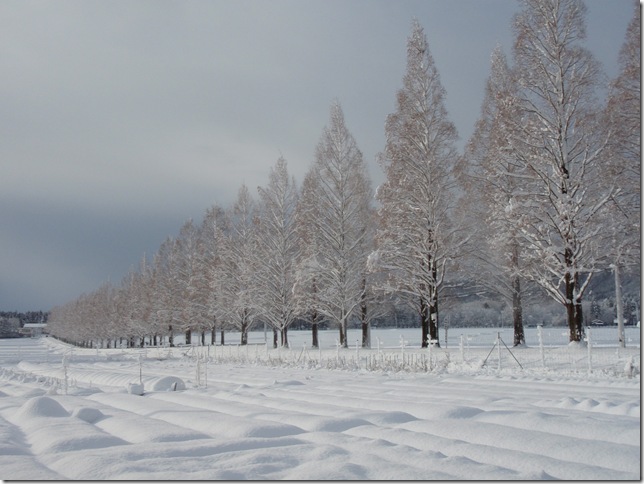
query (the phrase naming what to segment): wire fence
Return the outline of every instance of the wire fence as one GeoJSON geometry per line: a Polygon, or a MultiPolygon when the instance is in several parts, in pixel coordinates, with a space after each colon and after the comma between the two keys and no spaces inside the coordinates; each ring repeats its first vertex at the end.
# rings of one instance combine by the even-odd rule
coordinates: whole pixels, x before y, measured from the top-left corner
{"type": "Polygon", "coordinates": [[[440,347],[430,346],[426,348],[410,345],[404,333],[399,334],[397,344],[393,333],[373,337],[371,348],[363,348],[356,337],[354,346],[342,347],[335,338],[335,344],[331,344],[328,337],[320,347],[314,348],[301,338],[289,347],[274,348],[266,343],[257,342],[245,345],[234,344],[201,346],[155,347],[136,349],[98,349],[78,348],[61,343],[57,346],[32,344],[18,341],[0,344],[0,363],[13,364],[23,361],[44,363],[58,369],[59,388],[66,393],[68,387],[75,385],[74,377],[81,377],[77,371],[68,375],[69,365],[87,362],[119,360],[128,362],[138,368],[137,380],[142,381],[142,376],[150,360],[182,359],[189,361],[194,370],[194,386],[207,387],[209,374],[214,375],[219,370],[216,366],[229,364],[353,371],[381,372],[540,375],[581,375],[612,378],[640,378],[640,362],[639,328],[631,328],[625,349],[606,341],[613,334],[607,331],[586,331],[586,340],[576,344],[571,343],[553,344],[558,332],[563,336],[568,336],[561,328],[536,330],[532,333],[530,342],[527,346],[511,347],[512,332],[477,328],[458,334],[456,329],[440,347]]]}
{"type": "MultiPolygon", "coordinates": [[[[498,333],[497,338],[488,348],[467,346],[462,342],[457,348],[444,348],[430,347],[422,349],[401,344],[400,348],[362,348],[357,345],[353,348],[343,348],[338,345],[334,350],[308,347],[305,343],[300,347],[280,348],[274,349],[265,344],[234,345],[205,347],[193,346],[179,350],[180,357],[191,359],[206,372],[208,365],[218,365],[233,364],[342,370],[357,371],[451,373],[487,373],[558,374],[565,375],[583,374],[616,378],[629,378],[638,377],[640,372],[640,351],[638,347],[621,348],[617,347],[594,346],[592,340],[561,346],[509,347],[498,333]]],[[[212,372],[218,371],[211,367],[212,372]]]]}

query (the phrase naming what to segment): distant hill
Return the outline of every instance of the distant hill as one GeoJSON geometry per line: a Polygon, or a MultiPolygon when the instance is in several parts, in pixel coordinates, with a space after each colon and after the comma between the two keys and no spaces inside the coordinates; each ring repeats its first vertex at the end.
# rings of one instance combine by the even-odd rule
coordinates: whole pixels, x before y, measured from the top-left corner
{"type": "MultiPolygon", "coordinates": [[[[604,272],[594,275],[585,294],[585,299],[595,300],[610,299],[615,297],[615,287],[614,274],[610,271],[604,271],[604,272]]],[[[635,272],[626,273],[622,275],[622,293],[624,297],[635,297],[639,300],[641,289],[641,278],[640,271],[638,270],[635,272]]]]}

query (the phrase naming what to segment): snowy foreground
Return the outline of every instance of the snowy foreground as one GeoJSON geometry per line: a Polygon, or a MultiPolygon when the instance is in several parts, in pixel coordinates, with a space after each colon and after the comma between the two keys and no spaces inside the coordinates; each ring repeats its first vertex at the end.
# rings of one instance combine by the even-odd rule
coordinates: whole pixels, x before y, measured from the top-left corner
{"type": "Polygon", "coordinates": [[[417,329],[378,334],[380,349],[336,348],[330,343],[320,352],[296,345],[308,336],[292,332],[292,350],[269,350],[265,346],[123,350],[83,350],[66,346],[52,338],[0,340],[0,478],[7,480],[81,479],[214,480],[260,479],[323,480],[377,479],[422,480],[552,479],[591,480],[640,479],[640,342],[637,328],[627,349],[598,345],[590,355],[586,348],[539,348],[530,345],[513,351],[523,370],[505,348],[498,353],[489,334],[474,331],[447,349],[404,348],[404,338],[414,339],[417,329]],[[403,345],[395,347],[402,335],[403,345]]]}

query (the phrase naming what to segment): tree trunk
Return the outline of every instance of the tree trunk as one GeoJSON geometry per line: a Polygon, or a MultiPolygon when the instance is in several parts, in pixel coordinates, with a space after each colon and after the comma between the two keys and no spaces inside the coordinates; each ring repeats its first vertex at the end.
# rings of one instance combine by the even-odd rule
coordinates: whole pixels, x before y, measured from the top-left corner
{"type": "Polygon", "coordinates": [[[435,341],[434,346],[440,347],[439,337],[438,332],[438,312],[437,301],[435,297],[434,304],[429,306],[430,322],[429,320],[430,327],[429,325],[431,341],[435,341]]]}
{"type": "Polygon", "coordinates": [[[187,329],[185,333],[185,343],[186,345],[190,345],[191,343],[191,330],[189,329],[187,329]]]}
{"type": "Polygon", "coordinates": [[[581,332],[577,325],[577,321],[574,295],[576,279],[572,274],[572,252],[570,248],[566,248],[564,252],[565,266],[566,264],[567,271],[564,277],[565,293],[565,304],[567,316],[567,320],[569,329],[569,342],[577,341],[575,342],[581,341],[581,332]]]}
{"type": "Polygon", "coordinates": [[[621,279],[620,272],[618,264],[614,264],[615,288],[615,296],[617,316],[618,330],[618,344],[620,348],[625,348],[624,318],[623,320],[623,305],[621,289],[621,279]]]}
{"type": "MultiPolygon", "coordinates": [[[[583,341],[585,332],[584,330],[583,319],[582,296],[581,294],[577,294],[575,300],[575,324],[578,336],[578,341],[583,341]]],[[[574,282],[576,290],[578,290],[580,286],[579,279],[579,273],[575,273],[574,282]]]]}
{"type": "Polygon", "coordinates": [[[362,340],[362,348],[370,348],[369,327],[369,323],[367,317],[366,287],[366,279],[367,278],[363,277],[362,284],[362,292],[360,310],[361,318],[362,340]]]}
{"type": "Polygon", "coordinates": [[[169,345],[170,347],[174,347],[174,340],[173,329],[172,325],[169,325],[169,345]]]}
{"type": "Polygon", "coordinates": [[[369,326],[368,322],[363,321],[361,325],[362,335],[362,347],[365,348],[370,348],[369,327],[369,326]]]}
{"type": "Polygon", "coordinates": [[[437,275],[437,270],[435,264],[432,264],[432,275],[433,285],[431,289],[431,295],[429,309],[430,336],[432,341],[435,341],[434,346],[440,347],[438,328],[438,298],[437,275]]]}
{"type": "Polygon", "coordinates": [[[513,297],[512,304],[514,335],[514,346],[525,345],[525,337],[522,316],[522,309],[520,277],[515,275],[513,282],[513,297]]]}
{"type": "Polygon", "coordinates": [[[584,337],[583,318],[582,302],[581,298],[577,298],[574,305],[575,319],[575,326],[577,333],[577,341],[582,341],[584,337]]]}
{"type": "Polygon", "coordinates": [[[423,297],[421,297],[420,300],[421,331],[421,348],[428,348],[429,330],[430,325],[429,310],[429,306],[423,297]]]}
{"type": "Polygon", "coordinates": [[[246,345],[248,341],[248,333],[247,335],[248,328],[248,324],[245,318],[242,321],[240,330],[241,332],[241,345],[246,345]]]}
{"type": "Polygon", "coordinates": [[[201,345],[204,346],[205,346],[205,330],[202,330],[201,333],[201,345]]]}
{"type": "Polygon", "coordinates": [[[281,330],[281,341],[282,347],[288,347],[288,330],[287,326],[284,326],[281,330]]]}
{"type": "Polygon", "coordinates": [[[317,348],[319,347],[318,330],[318,320],[317,322],[318,315],[316,310],[314,310],[312,316],[312,347],[317,348]]]}
{"type": "Polygon", "coordinates": [[[225,341],[224,340],[224,330],[222,327],[220,334],[221,345],[223,346],[225,341]]]}
{"type": "MultiPolygon", "coordinates": [[[[420,304],[421,316],[421,326],[422,340],[421,347],[426,348],[432,341],[436,341],[435,345],[440,346],[438,334],[438,303],[436,281],[437,283],[437,272],[436,268],[432,263],[432,254],[428,252],[424,267],[425,270],[431,270],[433,285],[429,287],[424,283],[422,287],[423,296],[421,296],[420,304]]],[[[430,243],[433,237],[431,229],[428,234],[428,239],[430,243]]]]}
{"type": "Polygon", "coordinates": [[[273,339],[273,348],[277,348],[278,346],[278,332],[276,328],[274,327],[272,327],[273,339]]]}
{"type": "MultiPolygon", "coordinates": [[[[316,309],[313,309],[312,318],[312,347],[317,348],[319,347],[318,332],[318,314],[316,309]]],[[[315,278],[313,278],[312,288],[314,303],[314,308],[317,301],[316,297],[317,293],[317,288],[315,278]]]]}
{"type": "Polygon", "coordinates": [[[348,348],[347,330],[348,326],[348,321],[347,318],[349,317],[345,314],[340,323],[340,343],[342,347],[347,348],[348,348]]]}
{"type": "Polygon", "coordinates": [[[576,330],[575,313],[574,304],[571,299],[570,301],[567,301],[565,305],[567,318],[569,331],[569,341],[571,342],[575,341],[579,341],[576,330]]]}

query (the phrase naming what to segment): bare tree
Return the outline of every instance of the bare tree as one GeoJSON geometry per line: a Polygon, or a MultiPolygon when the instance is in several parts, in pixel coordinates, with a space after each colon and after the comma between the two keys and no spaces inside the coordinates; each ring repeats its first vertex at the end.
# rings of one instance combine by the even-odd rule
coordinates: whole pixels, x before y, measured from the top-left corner
{"type": "Polygon", "coordinates": [[[196,328],[198,320],[203,313],[203,305],[200,300],[199,291],[203,286],[200,282],[204,275],[201,266],[198,243],[199,237],[198,228],[191,219],[183,224],[176,240],[177,256],[174,277],[176,295],[179,299],[179,306],[175,307],[174,316],[176,327],[185,333],[185,344],[192,344],[192,330],[196,328]]]}
{"type": "Polygon", "coordinates": [[[157,315],[155,298],[156,288],[156,274],[154,265],[150,262],[145,254],[141,258],[138,270],[135,275],[137,286],[138,284],[139,312],[139,316],[145,327],[146,333],[150,339],[150,344],[156,346],[159,344],[159,335],[160,329],[157,315]]]}
{"type": "Polygon", "coordinates": [[[641,134],[641,57],[640,6],[638,2],[634,2],[634,13],[626,33],[626,37],[621,49],[619,57],[620,73],[612,83],[607,108],[607,125],[611,127],[613,134],[606,159],[607,168],[604,173],[602,180],[616,183],[619,189],[614,195],[603,214],[606,220],[605,243],[610,248],[608,258],[615,277],[616,305],[618,325],[618,342],[621,347],[625,346],[623,303],[621,292],[621,272],[630,268],[639,268],[641,260],[641,134]]]}
{"type": "Polygon", "coordinates": [[[478,286],[489,292],[499,294],[511,305],[512,309],[515,346],[525,344],[523,321],[523,301],[525,290],[525,281],[522,276],[525,247],[520,228],[526,223],[525,218],[517,209],[517,204],[523,202],[529,195],[524,189],[523,168],[507,141],[512,135],[513,123],[508,121],[520,116],[516,108],[517,84],[501,48],[497,47],[492,55],[491,73],[486,86],[485,97],[475,131],[466,147],[465,158],[469,175],[467,186],[467,206],[473,232],[470,254],[469,273],[478,286]]]}
{"type": "Polygon", "coordinates": [[[207,286],[207,296],[205,301],[207,306],[207,314],[211,336],[211,344],[215,344],[217,327],[221,330],[223,343],[225,312],[224,301],[221,295],[225,277],[222,267],[223,262],[222,258],[225,245],[227,226],[226,214],[223,208],[214,205],[207,210],[203,220],[200,232],[201,236],[201,242],[204,246],[204,254],[203,267],[205,282],[207,286]]]}
{"type": "Polygon", "coordinates": [[[407,66],[402,89],[397,92],[397,111],[388,116],[385,127],[386,145],[380,161],[388,179],[378,190],[376,196],[382,205],[379,213],[381,226],[378,235],[379,254],[372,259],[382,268],[389,270],[390,276],[387,288],[405,295],[417,309],[421,317],[421,345],[426,348],[429,339],[438,341],[438,294],[444,277],[446,264],[453,255],[457,244],[450,213],[453,200],[454,178],[452,172],[457,157],[454,145],[457,135],[455,127],[448,119],[444,103],[445,93],[422,27],[414,20],[411,34],[407,42],[407,66]]]}
{"type": "Polygon", "coordinates": [[[386,297],[385,293],[382,289],[382,282],[387,276],[370,262],[373,262],[372,255],[376,250],[376,230],[378,222],[378,211],[371,205],[364,215],[367,222],[365,235],[363,245],[368,253],[366,264],[362,268],[362,290],[361,299],[359,307],[359,319],[361,330],[361,346],[367,348],[371,347],[371,326],[373,321],[384,316],[388,313],[389,308],[385,301],[386,297]]]}
{"type": "Polygon", "coordinates": [[[92,304],[96,311],[97,325],[96,338],[102,341],[102,346],[108,348],[112,347],[112,341],[116,339],[119,335],[117,330],[118,326],[113,318],[113,302],[114,288],[108,281],[99,287],[94,293],[94,300],[92,304]]]}
{"type": "Polygon", "coordinates": [[[271,326],[281,333],[281,346],[288,346],[287,329],[296,318],[296,308],[293,290],[295,282],[295,267],[299,257],[299,244],[296,231],[296,209],[298,201],[298,193],[295,181],[288,173],[286,161],[281,156],[269,174],[269,181],[267,187],[258,187],[260,200],[258,222],[258,231],[259,243],[257,249],[258,261],[256,274],[258,302],[261,309],[261,316],[267,320],[271,326]]]}
{"type": "Polygon", "coordinates": [[[515,69],[520,89],[517,96],[521,117],[507,120],[514,123],[511,141],[514,154],[529,176],[521,179],[532,195],[522,208],[531,221],[521,230],[532,261],[526,274],[566,308],[571,342],[581,340],[583,332],[582,298],[596,268],[596,240],[601,228],[596,215],[612,195],[613,187],[603,190],[598,181],[598,163],[609,138],[599,124],[599,103],[595,97],[600,77],[600,68],[589,51],[582,47],[581,42],[585,36],[585,6],[579,0],[536,0],[523,2],[523,10],[516,16],[514,25],[516,37],[514,48],[515,69]]]}
{"type": "Polygon", "coordinates": [[[155,299],[156,319],[160,327],[160,333],[162,337],[168,336],[168,343],[172,348],[174,345],[175,321],[180,321],[177,308],[180,308],[181,302],[179,293],[176,282],[176,276],[178,261],[178,249],[176,240],[169,236],[161,245],[158,250],[153,259],[154,272],[156,276],[155,293],[155,299]]]}
{"type": "Polygon", "coordinates": [[[367,243],[369,205],[372,197],[370,182],[362,156],[353,137],[345,126],[343,111],[336,101],[331,107],[330,124],[324,128],[320,141],[317,146],[315,160],[304,184],[303,202],[315,205],[302,208],[300,213],[307,217],[306,224],[309,235],[309,249],[314,247],[314,252],[308,251],[304,264],[308,269],[299,273],[315,286],[315,309],[339,326],[341,346],[348,347],[346,335],[349,321],[362,300],[363,288],[363,276],[369,251],[367,243]]]}
{"type": "Polygon", "coordinates": [[[149,320],[146,319],[146,313],[145,288],[142,282],[141,274],[132,268],[123,279],[118,289],[117,296],[121,305],[122,311],[120,315],[125,326],[123,335],[128,339],[130,347],[138,346],[144,348],[145,341],[145,337],[150,334],[150,329],[149,320]]]}
{"type": "Polygon", "coordinates": [[[309,315],[311,324],[312,347],[319,348],[318,327],[321,317],[318,305],[318,286],[316,275],[320,268],[316,255],[318,251],[318,238],[315,226],[318,216],[317,212],[320,208],[315,200],[316,183],[314,170],[310,170],[304,178],[296,210],[296,232],[300,247],[300,255],[295,270],[294,294],[297,314],[302,315],[309,315]]]}
{"type": "Polygon", "coordinates": [[[236,202],[227,213],[229,231],[226,237],[220,265],[222,306],[225,310],[224,318],[236,329],[241,332],[241,344],[245,345],[248,341],[248,333],[256,319],[258,307],[256,297],[257,282],[255,278],[257,267],[257,258],[256,203],[252,198],[247,187],[243,184],[239,190],[236,202]]]}

